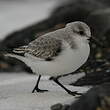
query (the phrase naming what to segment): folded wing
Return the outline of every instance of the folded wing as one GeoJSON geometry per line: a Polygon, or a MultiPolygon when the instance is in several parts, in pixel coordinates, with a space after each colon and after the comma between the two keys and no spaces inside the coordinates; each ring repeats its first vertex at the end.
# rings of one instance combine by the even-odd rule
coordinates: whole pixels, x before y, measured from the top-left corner
{"type": "Polygon", "coordinates": [[[38,58],[45,59],[49,60],[47,59],[53,59],[51,58],[55,57],[61,52],[62,48],[62,44],[61,40],[53,37],[47,36],[49,37],[45,36],[42,36],[33,41],[29,43],[30,44],[26,46],[22,46],[13,50],[15,51],[13,52],[18,53],[25,53],[23,54],[27,53],[34,56],[38,58]]]}

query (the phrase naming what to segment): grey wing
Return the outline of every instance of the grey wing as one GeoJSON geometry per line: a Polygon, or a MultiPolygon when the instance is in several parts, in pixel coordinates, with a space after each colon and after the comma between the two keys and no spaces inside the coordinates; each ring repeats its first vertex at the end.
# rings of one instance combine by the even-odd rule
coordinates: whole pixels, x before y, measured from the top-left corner
{"type": "Polygon", "coordinates": [[[42,36],[38,38],[30,43],[29,44],[29,45],[24,47],[24,46],[21,48],[25,48],[23,51],[25,50],[25,53],[27,53],[36,57],[39,58],[47,60],[51,60],[52,58],[56,56],[61,52],[62,48],[62,44],[61,40],[57,39],[53,37],[49,37],[48,35],[48,37],[44,36],[42,38],[42,36]]]}

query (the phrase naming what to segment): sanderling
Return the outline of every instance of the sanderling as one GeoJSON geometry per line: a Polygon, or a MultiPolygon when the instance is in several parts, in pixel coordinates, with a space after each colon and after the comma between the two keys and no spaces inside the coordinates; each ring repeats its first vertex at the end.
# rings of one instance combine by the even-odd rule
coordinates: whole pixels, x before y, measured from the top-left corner
{"type": "MultiPolygon", "coordinates": [[[[35,87],[32,92],[36,92],[34,91],[41,92],[46,90],[40,90],[38,87],[39,82],[41,77],[41,75],[47,75],[54,76],[61,75],[73,72],[76,70],[86,62],[88,58],[90,51],[89,40],[91,37],[91,33],[90,29],[88,25],[82,22],[78,21],[74,22],[72,22],[67,24],[64,28],[56,30],[57,31],[50,32],[46,34],[39,37],[25,46],[22,46],[13,50],[14,54],[7,54],[7,56],[14,57],[22,61],[28,66],[31,68],[34,73],[39,75],[36,86],[35,87]],[[23,56],[22,56],[19,54],[23,54],[23,56]]],[[[64,86],[55,78],[52,80],[62,87],[64,90],[70,94],[75,95],[81,94],[74,91],[73,92],[69,90],[64,86]]]]}

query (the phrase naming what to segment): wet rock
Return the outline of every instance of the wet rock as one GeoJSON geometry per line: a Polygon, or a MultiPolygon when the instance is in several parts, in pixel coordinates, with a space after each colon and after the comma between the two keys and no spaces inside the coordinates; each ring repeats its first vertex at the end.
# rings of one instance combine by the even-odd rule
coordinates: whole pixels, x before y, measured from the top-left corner
{"type": "MultiPolygon", "coordinates": [[[[80,97],[79,98],[79,99],[74,102],[68,106],[68,107],[64,109],[59,109],[62,110],[110,110],[110,83],[106,83],[99,86],[96,86],[92,88],[80,97]]],[[[62,106],[66,106],[64,105],[62,104],[62,106]]],[[[55,110],[60,110],[58,109],[57,109],[55,110]]],[[[52,108],[51,110],[53,110],[52,108]]],[[[56,105],[57,107],[57,104],[56,105]]]]}
{"type": "Polygon", "coordinates": [[[106,82],[110,82],[110,63],[105,60],[106,61],[102,60],[98,60],[100,61],[93,61],[95,62],[90,61],[89,64],[90,62],[89,66],[86,66],[85,68],[86,72],[85,76],[84,76],[76,81],[76,82],[70,84],[70,85],[79,86],[94,85],[98,85],[102,84],[106,82]]]}

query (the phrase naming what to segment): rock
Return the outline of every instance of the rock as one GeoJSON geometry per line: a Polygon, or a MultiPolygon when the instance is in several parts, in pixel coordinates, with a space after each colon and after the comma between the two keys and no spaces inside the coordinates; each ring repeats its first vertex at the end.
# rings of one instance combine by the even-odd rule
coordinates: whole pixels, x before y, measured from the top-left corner
{"type": "MultiPolygon", "coordinates": [[[[110,83],[105,83],[105,84],[98,86],[96,86],[92,88],[89,90],[88,91],[88,92],[84,94],[77,100],[71,104],[66,108],[65,109],[61,109],[60,110],[106,110],[110,110],[110,83]]],[[[55,109],[56,110],[58,110],[59,110],[60,109],[58,109],[55,109]]],[[[61,106],[66,106],[64,105],[63,105],[61,106]]],[[[54,110],[54,109],[53,109],[50,110],[54,110]]],[[[56,105],[57,107],[57,104],[56,105]]]]}
{"type": "Polygon", "coordinates": [[[63,105],[60,103],[58,104],[54,104],[56,105],[51,106],[51,110],[68,110],[69,106],[68,104],[63,105]]]}
{"type": "Polygon", "coordinates": [[[102,60],[103,61],[94,62],[92,65],[92,62],[89,70],[88,68],[88,73],[84,76],[79,79],[75,82],[70,84],[70,85],[77,86],[81,86],[94,85],[98,85],[102,84],[106,82],[110,82],[110,63],[109,62],[107,63],[102,60]]]}
{"type": "Polygon", "coordinates": [[[51,110],[61,110],[63,106],[63,105],[59,103],[54,105],[51,107],[51,110]]]}
{"type": "Polygon", "coordinates": [[[106,35],[108,31],[109,29],[110,31],[110,19],[109,21],[110,17],[110,8],[105,8],[107,9],[100,9],[93,12],[88,16],[87,21],[88,24],[91,28],[93,36],[99,37],[98,38],[99,40],[103,42],[106,47],[109,46],[110,46],[109,42],[108,44],[108,39],[110,41],[109,37],[106,35]]]}

